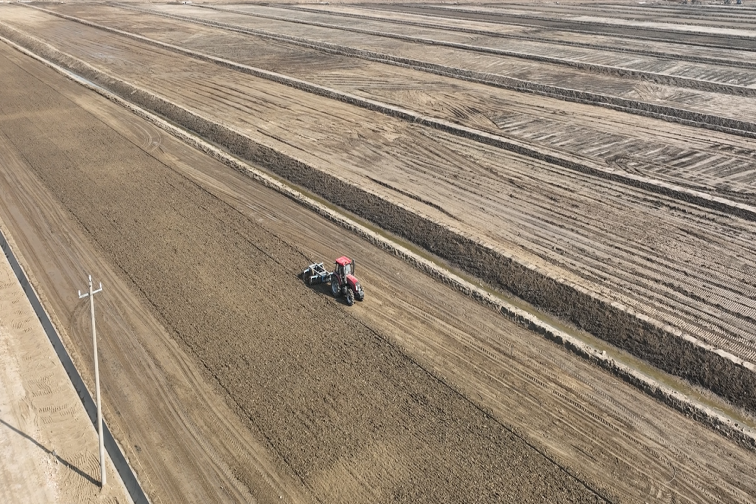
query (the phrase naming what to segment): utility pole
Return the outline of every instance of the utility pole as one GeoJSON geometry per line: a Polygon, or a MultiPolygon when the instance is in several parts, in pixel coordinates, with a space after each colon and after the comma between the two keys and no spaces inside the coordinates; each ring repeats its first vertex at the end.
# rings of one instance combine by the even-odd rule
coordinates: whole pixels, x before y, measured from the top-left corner
{"type": "Polygon", "coordinates": [[[104,447],[102,423],[102,417],[100,393],[97,342],[95,324],[94,299],[94,294],[98,293],[102,291],[102,284],[100,283],[99,289],[93,291],[92,278],[89,274],[89,292],[83,294],[79,290],[79,300],[89,296],[90,300],[91,321],[93,342],[94,354],[95,383],[96,391],[97,423],[99,438],[99,452],[101,475],[101,488],[105,487],[106,481],[104,447]]]}

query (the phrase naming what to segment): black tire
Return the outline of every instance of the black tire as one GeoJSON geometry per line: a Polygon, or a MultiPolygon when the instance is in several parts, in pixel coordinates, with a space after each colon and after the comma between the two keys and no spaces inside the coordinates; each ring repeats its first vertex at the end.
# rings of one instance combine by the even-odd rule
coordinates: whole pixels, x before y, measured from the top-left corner
{"type": "Polygon", "coordinates": [[[353,290],[350,287],[347,291],[346,298],[346,302],[348,306],[352,306],[354,304],[355,298],[353,290]]]}
{"type": "Polygon", "coordinates": [[[339,297],[341,293],[341,290],[337,280],[334,277],[331,282],[331,291],[333,296],[335,297],[339,297]]]}

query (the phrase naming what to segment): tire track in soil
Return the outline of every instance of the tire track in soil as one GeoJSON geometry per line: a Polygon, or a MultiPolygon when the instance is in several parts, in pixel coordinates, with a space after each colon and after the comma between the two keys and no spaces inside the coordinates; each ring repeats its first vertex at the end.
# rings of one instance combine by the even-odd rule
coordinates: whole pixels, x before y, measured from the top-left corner
{"type": "Polygon", "coordinates": [[[452,13],[431,6],[410,6],[404,5],[397,9],[393,6],[386,7],[376,3],[370,8],[389,10],[397,10],[408,13],[415,13],[420,12],[424,15],[435,16],[446,18],[453,14],[456,19],[478,20],[545,30],[554,30],[610,36],[620,36],[624,38],[654,42],[677,42],[692,46],[712,47],[753,51],[753,37],[724,34],[677,32],[671,33],[667,30],[661,28],[643,27],[629,27],[597,22],[570,20],[555,20],[547,17],[531,16],[519,16],[515,18],[509,15],[504,20],[496,21],[493,14],[457,9],[452,13]],[[666,33],[668,37],[653,34],[666,33]],[[646,31],[651,35],[643,35],[646,31]]]}
{"type": "MultiPolygon", "coordinates": [[[[201,60],[214,63],[305,91],[330,98],[412,122],[417,122],[458,136],[501,148],[571,169],[622,182],[666,195],[675,197],[721,211],[732,212],[747,219],[751,213],[749,206],[732,202],[728,203],[726,199],[699,194],[689,189],[664,185],[643,177],[635,178],[577,161],[562,158],[558,152],[544,153],[531,146],[513,143],[497,135],[498,131],[494,131],[492,135],[473,128],[459,127],[446,121],[420,116],[414,112],[370,100],[365,100],[355,96],[244,65],[219,59],[141,36],[56,12],[38,8],[38,10],[72,21],[115,33],[201,60]]],[[[203,24],[208,22],[189,18],[185,18],[191,21],[203,24]]],[[[234,93],[233,88],[226,88],[223,93],[234,93]]],[[[175,17],[183,20],[184,17],[165,14],[166,17],[175,17]]],[[[206,87],[209,84],[202,82],[197,88],[206,87]]],[[[720,117],[716,121],[730,121],[720,117]]],[[[218,95],[217,99],[222,100],[222,96],[218,95]]],[[[235,30],[232,26],[225,28],[235,30]]],[[[137,8],[127,8],[142,11],[137,8]]]]}
{"type": "MultiPolygon", "coordinates": [[[[651,102],[657,99],[646,101],[606,94],[594,91],[584,91],[574,87],[562,87],[500,74],[451,67],[445,64],[427,62],[412,58],[376,52],[371,50],[353,48],[331,43],[312,41],[304,38],[277,34],[270,31],[244,28],[222,23],[146,9],[145,12],[179,20],[189,21],[289,43],[326,52],[365,59],[370,61],[408,67],[421,71],[520,92],[531,93],[577,103],[589,104],[610,109],[682,124],[725,132],[741,136],[752,137],[756,132],[756,126],[749,121],[727,118],[708,112],[702,112],[679,108],[684,102],[672,105],[660,105],[651,102]]],[[[49,11],[49,13],[65,18],[65,14],[49,11]]],[[[143,10],[129,5],[128,9],[143,10]]],[[[92,22],[80,20],[84,25],[92,22]]]]}
{"type": "MultiPolygon", "coordinates": [[[[479,14],[489,14],[493,16],[510,16],[516,18],[547,20],[559,20],[567,22],[604,24],[610,26],[620,26],[624,28],[647,27],[651,30],[674,34],[679,32],[706,35],[712,34],[720,36],[729,34],[729,30],[750,31],[748,15],[745,11],[740,11],[734,16],[719,17],[711,16],[701,17],[689,16],[690,12],[678,11],[681,15],[666,17],[657,13],[649,15],[648,11],[638,16],[639,10],[634,16],[623,15],[621,10],[612,5],[608,10],[599,9],[594,6],[586,6],[582,9],[570,10],[565,16],[558,6],[546,6],[538,9],[537,13],[524,11],[520,9],[511,10],[509,6],[466,6],[460,7],[435,5],[430,8],[448,12],[452,14],[456,12],[479,14]],[[575,15],[579,10],[585,11],[583,15],[575,15]],[[705,23],[695,22],[697,20],[705,20],[705,23]],[[733,25],[745,25],[734,28],[733,25]],[[645,26],[641,23],[651,23],[645,26]]],[[[756,33],[748,35],[741,33],[741,37],[756,37],[756,33]]]]}
{"type": "MultiPolygon", "coordinates": [[[[505,124],[499,124],[497,121],[496,124],[488,124],[482,129],[488,133],[491,133],[495,135],[500,135],[502,130],[498,129],[505,127],[505,124]]],[[[736,163],[744,168],[743,169],[749,170],[751,165],[749,162],[749,158],[733,159],[735,158],[728,158],[731,163],[736,163]]],[[[681,164],[678,160],[673,158],[669,160],[665,160],[663,156],[661,157],[649,154],[649,159],[654,159],[654,164],[663,163],[667,161],[674,163],[681,164]]],[[[730,191],[726,191],[722,194],[728,197],[733,197],[737,199],[747,198],[747,194],[739,195],[730,191]]],[[[715,163],[719,162],[716,157],[712,157],[711,150],[707,150],[705,155],[702,151],[701,156],[706,156],[710,161],[715,163]]],[[[684,182],[678,178],[672,177],[669,180],[674,184],[682,184],[684,186],[690,185],[688,183],[684,182]]],[[[589,132],[584,132],[583,138],[594,138],[598,131],[591,131],[589,132]]],[[[322,94],[329,97],[333,97],[331,92],[324,93],[321,91],[310,89],[305,89],[308,91],[313,91],[318,94],[322,94]]],[[[667,178],[658,169],[652,172],[654,177],[658,177],[667,178]]],[[[647,142],[643,142],[642,145],[651,152],[655,152],[654,147],[652,146],[646,146],[647,142]]],[[[472,122],[468,125],[474,130],[480,129],[476,123],[472,122]]],[[[543,132],[543,129],[553,129],[551,125],[545,125],[538,130],[543,132]]],[[[357,95],[365,95],[360,88],[355,90],[357,95]]],[[[641,163],[646,166],[649,162],[649,160],[644,158],[641,163]]],[[[606,160],[601,159],[602,162],[607,162],[611,164],[617,164],[610,160],[612,159],[606,160]]],[[[486,105],[485,106],[482,102],[477,105],[482,109],[486,109],[486,105]]],[[[426,114],[435,115],[433,110],[428,111],[424,111],[426,114]]],[[[380,100],[385,99],[381,97],[367,97],[380,100]]],[[[459,118],[451,118],[452,121],[459,122],[459,118]]],[[[710,170],[719,169],[719,167],[713,166],[710,170]]],[[[562,147],[557,142],[554,147],[562,147]]],[[[465,124],[464,115],[461,123],[465,124]]],[[[353,100],[347,99],[347,101],[353,102],[353,100]]],[[[656,147],[656,149],[663,148],[663,147],[656,147]]],[[[408,106],[412,109],[412,104],[408,106]]],[[[534,125],[531,129],[536,129],[534,125]]],[[[577,135],[577,133],[572,133],[573,135],[577,135]]],[[[747,187],[738,185],[738,187],[747,187]]],[[[374,107],[368,106],[369,109],[374,107]]],[[[244,69],[240,69],[241,71],[245,71],[244,69]]],[[[704,170],[703,166],[700,170],[704,170]]],[[[562,127],[560,124],[558,127],[562,127]]],[[[629,170],[623,170],[629,172],[629,170]]]]}
{"type": "MultiPolygon", "coordinates": [[[[523,33],[509,33],[501,32],[490,29],[478,29],[463,27],[453,23],[453,19],[447,19],[448,23],[433,23],[366,14],[358,14],[341,11],[320,9],[300,8],[289,6],[279,5],[274,8],[270,7],[264,9],[272,11],[285,9],[293,14],[300,13],[324,16],[353,18],[404,27],[405,26],[492,37],[508,40],[517,40],[569,47],[576,47],[603,51],[618,52],[624,54],[634,54],[695,63],[703,63],[743,68],[756,68],[756,62],[718,57],[705,57],[697,55],[683,54],[671,47],[667,52],[633,47],[623,47],[617,44],[601,44],[554,38],[534,36],[523,33]]],[[[262,6],[251,7],[245,4],[243,11],[238,5],[233,8],[217,5],[202,5],[198,4],[197,7],[220,10],[220,11],[245,13],[254,12],[256,16],[262,6]]],[[[348,26],[333,24],[337,21],[331,20],[327,23],[313,24],[310,20],[283,16],[286,21],[317,26],[330,27],[349,30],[348,26]]],[[[272,16],[277,18],[282,16],[272,16]]]]}
{"type": "MultiPolygon", "coordinates": [[[[493,382],[497,388],[478,389],[478,394],[490,394],[484,403],[497,405],[499,394],[507,395],[509,401],[536,408],[540,399],[529,391],[529,387],[535,386],[553,395],[559,412],[570,411],[570,416],[583,416],[588,420],[584,423],[570,423],[563,427],[572,433],[564,435],[568,438],[595,439],[595,447],[580,450],[590,450],[593,461],[611,466],[618,466],[620,458],[626,464],[634,463],[632,458],[624,455],[633,451],[623,444],[628,441],[652,457],[654,466],[646,466],[641,470],[646,476],[668,471],[672,473],[673,462],[626,431],[625,416],[614,415],[608,419],[606,410],[594,409],[591,397],[571,387],[544,365],[545,361],[554,363],[553,369],[560,368],[549,354],[541,351],[537,355],[527,350],[504,349],[490,339],[485,342],[492,345],[488,349],[480,342],[466,336],[459,336],[465,348],[455,352],[439,346],[433,349],[441,354],[449,353],[449,368],[456,368],[459,362],[473,360],[465,354],[471,350],[480,354],[484,363],[476,366],[476,374],[484,376],[489,388],[493,382]],[[515,376],[508,375],[506,382],[496,375],[497,366],[506,366],[515,376]],[[601,434],[601,439],[597,439],[595,427],[590,420],[598,421],[610,431],[601,434]],[[522,367],[512,366],[513,361],[522,367]],[[520,369],[531,369],[530,373],[520,369]]],[[[679,478],[685,481],[686,490],[711,502],[723,502],[704,488],[696,481],[705,474],[709,477],[714,477],[710,472],[695,464],[691,467],[685,466],[688,462],[684,456],[674,462],[680,464],[679,478]]],[[[538,432],[549,432],[549,423],[531,417],[532,428],[538,432]]],[[[669,441],[658,437],[653,439],[666,451],[669,441]]],[[[638,427],[638,421],[628,423],[638,427]]],[[[743,496],[731,495],[735,500],[743,496]]],[[[510,415],[516,414],[510,410],[510,415]]]]}
{"type": "MultiPolygon", "coordinates": [[[[606,16],[609,12],[614,18],[625,18],[629,16],[633,20],[645,20],[669,22],[687,25],[720,26],[728,26],[742,24],[749,26],[756,20],[752,14],[738,8],[737,17],[730,12],[711,9],[701,10],[697,9],[693,10],[685,6],[680,7],[657,5],[649,5],[629,6],[613,5],[603,9],[598,9],[594,6],[586,5],[570,5],[567,10],[557,6],[547,5],[539,6],[539,13],[546,13],[556,16],[563,16],[565,11],[573,15],[578,12],[583,12],[606,16]],[[690,21],[704,21],[704,23],[692,22],[690,21]],[[671,12],[672,16],[666,17],[671,12]]],[[[495,9],[494,12],[507,13],[509,7],[501,6],[494,8],[487,5],[486,9],[495,9]]]]}
{"type": "MultiPolygon", "coordinates": [[[[626,122],[618,113],[614,119],[616,131],[605,133],[607,117],[602,116],[602,128],[593,127],[595,120],[584,122],[581,127],[576,124],[579,117],[571,114],[568,119],[556,119],[553,115],[563,111],[559,108],[550,114],[538,108],[539,118],[533,119],[534,111],[514,101],[497,99],[500,95],[488,95],[476,86],[467,86],[467,90],[484,94],[463,96],[468,105],[457,107],[462,90],[453,86],[453,79],[443,80],[444,86],[428,77],[396,69],[382,85],[370,77],[371,73],[386,74],[388,69],[379,64],[367,61],[349,66],[347,57],[335,55],[321,62],[314,71],[310,59],[319,57],[314,49],[304,53],[301,49],[284,50],[285,44],[276,44],[257,38],[246,39],[226,30],[225,36],[213,33],[213,29],[205,29],[200,40],[212,39],[215,44],[192,42],[186,48],[241,63],[289,75],[324,86],[337,89],[378,102],[399,104],[405,108],[430,117],[442,117],[475,130],[552,147],[590,158],[620,171],[653,177],[680,186],[724,196],[746,204],[750,203],[753,153],[746,149],[732,149],[716,142],[730,142],[723,136],[717,140],[688,138],[695,143],[679,142],[679,136],[689,136],[695,133],[682,131],[675,135],[667,134],[665,140],[674,139],[675,145],[659,141],[658,133],[640,136],[629,132],[626,122]],[[432,103],[417,102],[418,97],[400,91],[398,82],[411,89],[415,87],[433,89],[432,103]],[[506,117],[489,117],[484,111],[509,110],[506,117]],[[335,68],[339,69],[344,78],[336,78],[335,68]],[[622,149],[623,156],[616,156],[617,149],[622,149]],[[700,161],[688,159],[695,154],[700,161]],[[551,132],[544,140],[544,131],[551,132]],[[397,91],[382,90],[383,86],[397,91]],[[586,146],[585,139],[592,139],[586,146]]],[[[133,24],[138,24],[140,34],[156,35],[159,26],[137,11],[129,11],[115,19],[107,17],[108,9],[94,10],[88,6],[83,14],[79,8],[65,10],[128,31],[133,24]]],[[[176,29],[167,36],[160,37],[163,41],[180,45],[187,42],[181,32],[191,32],[198,27],[196,23],[174,21],[176,29]]],[[[637,129],[640,123],[636,122],[632,125],[637,129]]]]}

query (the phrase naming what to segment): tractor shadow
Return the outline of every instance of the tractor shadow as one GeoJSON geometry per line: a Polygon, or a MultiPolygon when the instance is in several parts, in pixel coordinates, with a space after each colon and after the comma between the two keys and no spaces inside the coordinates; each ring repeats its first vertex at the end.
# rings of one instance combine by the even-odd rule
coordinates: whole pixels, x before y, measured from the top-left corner
{"type": "MultiPolygon", "coordinates": [[[[300,272],[300,273],[296,275],[299,281],[306,287],[311,290],[327,297],[333,299],[340,304],[348,306],[345,295],[341,295],[337,297],[334,297],[331,290],[331,286],[329,282],[322,283],[308,284],[304,278],[304,274],[300,272]]],[[[355,299],[355,305],[357,302],[355,299]]]]}

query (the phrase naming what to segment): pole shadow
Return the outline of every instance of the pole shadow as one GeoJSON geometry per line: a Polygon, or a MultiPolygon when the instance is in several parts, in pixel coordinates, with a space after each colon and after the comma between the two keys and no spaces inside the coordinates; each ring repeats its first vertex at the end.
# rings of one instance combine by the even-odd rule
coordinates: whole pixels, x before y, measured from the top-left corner
{"type": "Polygon", "coordinates": [[[92,477],[57,454],[50,450],[28,435],[8,423],[1,418],[0,419],[0,423],[4,425],[14,432],[30,441],[40,449],[49,455],[53,455],[59,463],[61,463],[91,483],[99,487],[100,486],[100,482],[92,477]]]}

